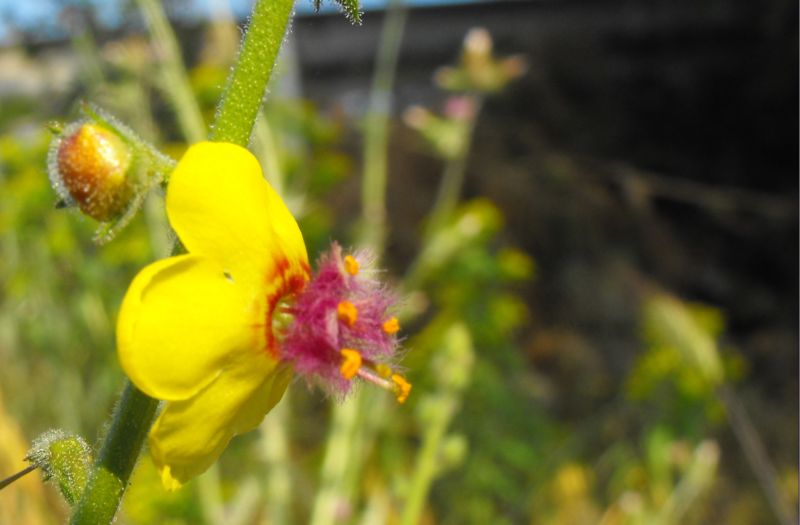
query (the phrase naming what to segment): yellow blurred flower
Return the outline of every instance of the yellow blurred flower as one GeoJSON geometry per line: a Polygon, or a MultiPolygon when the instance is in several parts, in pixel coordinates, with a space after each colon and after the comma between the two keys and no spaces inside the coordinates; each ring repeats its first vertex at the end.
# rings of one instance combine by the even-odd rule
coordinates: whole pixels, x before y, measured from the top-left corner
{"type": "Polygon", "coordinates": [[[258,162],[246,149],[230,144],[205,142],[190,147],[169,180],[166,203],[169,221],[189,253],[160,260],[146,267],[135,277],[123,301],[117,327],[118,353],[123,369],[134,384],[150,396],[167,402],[150,432],[150,450],[165,486],[171,490],[207,469],[217,459],[233,436],[253,429],[282,396],[292,375],[291,365],[281,361],[272,326],[273,314],[280,300],[301,290],[310,274],[305,245],[297,223],[274,190],[265,182],[258,162]]]}

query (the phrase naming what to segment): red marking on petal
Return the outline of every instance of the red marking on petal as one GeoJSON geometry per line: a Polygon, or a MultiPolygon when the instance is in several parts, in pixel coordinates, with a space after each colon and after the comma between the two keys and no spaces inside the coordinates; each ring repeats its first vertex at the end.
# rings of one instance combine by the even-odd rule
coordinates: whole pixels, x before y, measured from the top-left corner
{"type": "Polygon", "coordinates": [[[310,268],[307,262],[301,260],[294,267],[286,257],[276,259],[273,271],[265,277],[268,290],[275,287],[273,292],[267,295],[264,317],[265,321],[263,325],[266,343],[266,352],[275,359],[279,359],[280,354],[273,328],[273,315],[278,304],[284,297],[301,292],[310,277],[310,268]]]}

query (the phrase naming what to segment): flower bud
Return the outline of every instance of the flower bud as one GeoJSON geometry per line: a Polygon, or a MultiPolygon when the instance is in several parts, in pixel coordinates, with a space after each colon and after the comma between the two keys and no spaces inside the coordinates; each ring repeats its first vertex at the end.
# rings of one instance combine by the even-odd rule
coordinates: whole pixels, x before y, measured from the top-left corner
{"type": "Polygon", "coordinates": [[[131,169],[133,155],[131,147],[113,130],[95,123],[78,123],[66,128],[63,134],[52,143],[48,159],[48,167],[52,185],[61,198],[68,204],[76,204],[83,213],[101,222],[106,222],[121,216],[127,208],[134,195],[133,186],[128,175],[131,169]]]}
{"type": "Polygon", "coordinates": [[[71,505],[76,504],[80,499],[87,481],[92,461],[91,449],[81,436],[70,435],[61,430],[50,430],[38,437],[34,442],[26,457],[29,462],[42,469],[45,479],[54,481],[67,502],[71,505]]]}
{"type": "Polygon", "coordinates": [[[446,102],[444,110],[444,119],[419,106],[413,106],[404,111],[403,118],[408,126],[418,131],[421,135],[433,148],[436,153],[446,159],[455,159],[462,155],[470,134],[471,123],[476,114],[476,105],[473,99],[468,96],[450,97],[446,102]]]}
{"type": "Polygon", "coordinates": [[[501,59],[494,56],[492,38],[488,31],[482,28],[473,28],[465,37],[459,65],[455,67],[442,67],[435,73],[435,81],[440,87],[449,91],[483,93],[497,93],[526,71],[528,65],[522,56],[514,56],[501,59]]]}
{"type": "Polygon", "coordinates": [[[487,30],[483,28],[473,28],[467,34],[464,39],[463,45],[462,58],[463,64],[469,69],[482,69],[488,67],[491,63],[493,59],[492,54],[493,42],[491,36],[487,30]]]}

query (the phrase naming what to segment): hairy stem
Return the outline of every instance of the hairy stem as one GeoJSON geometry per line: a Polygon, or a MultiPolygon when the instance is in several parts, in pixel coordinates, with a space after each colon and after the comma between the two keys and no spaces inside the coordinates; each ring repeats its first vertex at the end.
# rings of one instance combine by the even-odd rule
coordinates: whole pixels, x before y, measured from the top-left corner
{"type": "Polygon", "coordinates": [[[226,88],[217,111],[211,137],[215,141],[230,142],[243,146],[247,145],[271,75],[292,14],[293,0],[258,0],[254,6],[249,26],[242,43],[237,61],[228,79],[226,88]]]}
{"type": "Polygon", "coordinates": [[[151,425],[159,402],[147,396],[127,381],[125,387],[112,415],[112,422],[82,497],[70,521],[70,525],[97,525],[111,523],[116,513],[130,476],[151,425]]]}

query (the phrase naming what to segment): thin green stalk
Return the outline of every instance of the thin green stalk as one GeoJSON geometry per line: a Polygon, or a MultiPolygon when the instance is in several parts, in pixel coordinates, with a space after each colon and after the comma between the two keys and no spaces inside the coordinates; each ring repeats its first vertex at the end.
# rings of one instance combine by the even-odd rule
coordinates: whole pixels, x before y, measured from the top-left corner
{"type": "Polygon", "coordinates": [[[371,486],[364,512],[357,525],[384,525],[390,522],[389,518],[391,511],[391,502],[390,497],[387,493],[386,489],[383,485],[371,486]]]}
{"type": "Polygon", "coordinates": [[[796,517],[781,495],[778,486],[776,472],[756,429],[741,402],[732,389],[725,385],[717,388],[717,393],[725,407],[729,423],[760,485],[769,505],[780,525],[789,525],[797,522],[796,517]]]}
{"type": "Polygon", "coordinates": [[[162,86],[174,107],[181,131],[187,140],[193,143],[203,140],[206,135],[206,127],[202,114],[192,91],[190,85],[177,40],[160,1],[156,0],[136,0],[148,27],[152,44],[161,58],[163,77],[162,86]]]}
{"type": "Polygon", "coordinates": [[[275,190],[281,197],[285,197],[284,192],[284,175],[280,163],[278,148],[271,128],[263,112],[257,120],[253,132],[253,148],[265,172],[265,176],[275,190]]]}
{"type": "MultiPolygon", "coordinates": [[[[416,258],[411,263],[402,282],[406,293],[415,292],[426,278],[430,269],[428,260],[441,260],[444,251],[443,248],[456,239],[450,235],[442,235],[443,229],[452,220],[459,202],[465,177],[468,158],[474,131],[483,100],[477,95],[473,95],[474,111],[470,121],[464,127],[461,147],[457,155],[447,160],[434,203],[429,215],[423,238],[423,243],[416,258]],[[435,247],[440,252],[431,259],[430,255],[435,247]]],[[[409,301],[399,313],[402,322],[409,320],[422,312],[409,301]]]]}
{"type": "Polygon", "coordinates": [[[422,447],[417,457],[400,521],[400,525],[413,525],[419,523],[431,485],[442,468],[442,446],[447,430],[460,407],[463,390],[470,381],[474,362],[474,351],[472,337],[465,323],[456,322],[446,330],[440,343],[441,347],[431,364],[432,369],[437,370],[438,393],[426,395],[419,404],[425,407],[422,425],[425,431],[422,437],[422,447]]]}
{"type": "Polygon", "coordinates": [[[385,201],[387,183],[389,127],[392,105],[392,92],[407,15],[407,9],[400,0],[392,0],[389,5],[383,27],[365,122],[363,160],[362,204],[363,236],[363,243],[372,248],[375,253],[380,255],[384,247],[387,227],[385,201]]]}
{"type": "Polygon", "coordinates": [[[289,461],[289,437],[287,432],[289,411],[289,394],[287,391],[282,401],[275,406],[260,427],[260,435],[259,446],[262,452],[266,465],[267,478],[266,483],[266,506],[265,511],[269,519],[268,522],[275,524],[292,523],[291,516],[291,479],[289,461]]]}
{"type": "Polygon", "coordinates": [[[716,442],[710,441],[704,441],[696,447],[693,453],[691,462],[679,483],[674,488],[653,519],[655,525],[662,525],[682,523],[683,518],[693,503],[712,486],[716,469],[718,464],[720,452],[716,442]]]}
{"type": "MultiPolygon", "coordinates": [[[[145,199],[142,210],[149,235],[151,250],[157,259],[167,257],[171,253],[175,240],[172,234],[166,217],[164,213],[164,199],[163,195],[152,192],[145,199]]],[[[134,119],[133,127],[142,134],[145,139],[154,143],[158,137],[157,125],[154,120],[149,98],[146,94],[140,75],[135,80],[130,82],[130,97],[133,101],[133,106],[139,110],[132,112],[130,116],[134,119]]],[[[164,174],[168,175],[171,170],[167,170],[164,174]]]]}
{"type": "MultiPolygon", "coordinates": [[[[244,38],[238,61],[233,72],[218,112],[214,139],[246,146],[261,104],[261,100],[291,14],[292,2],[287,0],[259,0],[254,7],[250,26],[244,38]],[[271,57],[266,63],[264,57],[271,57]],[[252,73],[252,79],[245,78],[252,73]]],[[[158,401],[147,396],[127,381],[112,418],[112,422],[82,498],[70,521],[71,525],[104,525],[112,522],[119,506],[130,476],[154,417],[158,401]]]]}
{"type": "Polygon", "coordinates": [[[433,234],[449,220],[456,208],[462,191],[467,166],[467,162],[475,127],[482,104],[482,100],[476,94],[474,98],[475,106],[474,114],[465,129],[461,149],[458,155],[447,161],[433,207],[430,213],[425,239],[429,241],[433,234]]]}
{"type": "Polygon", "coordinates": [[[451,420],[458,407],[460,397],[452,396],[444,396],[440,399],[432,400],[435,404],[431,423],[426,426],[424,435],[422,448],[417,456],[414,472],[410,484],[410,489],[406,499],[400,523],[402,525],[414,525],[418,523],[430,489],[438,468],[438,461],[442,443],[451,420]]]}
{"type": "Polygon", "coordinates": [[[151,252],[158,259],[168,257],[172,251],[175,241],[168,223],[164,215],[164,198],[160,195],[150,194],[145,200],[143,207],[143,212],[151,248],[151,252]]]}
{"type": "Polygon", "coordinates": [[[340,492],[350,499],[357,490],[359,483],[363,478],[362,465],[364,459],[370,457],[375,447],[376,436],[384,423],[384,414],[390,413],[396,401],[384,391],[372,388],[365,388],[357,394],[359,398],[358,417],[354,425],[354,429],[350,444],[351,449],[355,451],[353,459],[345,472],[344,480],[340,492]]]}
{"type": "Polygon", "coordinates": [[[340,492],[348,468],[353,459],[352,437],[358,416],[360,404],[360,398],[357,393],[344,402],[334,407],[332,419],[332,425],[328,435],[325,454],[320,475],[320,486],[315,497],[310,521],[310,525],[329,525],[336,522],[336,510],[346,497],[340,492]]]}
{"type": "MultiPolygon", "coordinates": [[[[387,177],[388,132],[391,109],[391,94],[408,10],[400,0],[392,0],[387,10],[381,36],[365,125],[363,158],[362,203],[362,222],[361,241],[380,257],[384,249],[387,226],[385,204],[387,177]]],[[[370,412],[371,424],[367,427],[363,415],[371,404],[369,391],[357,390],[346,402],[333,406],[332,417],[332,426],[328,436],[320,479],[320,486],[313,505],[310,524],[315,525],[330,525],[336,521],[336,509],[340,504],[349,502],[365,452],[372,440],[372,436],[380,418],[379,413],[370,412]]]]}
{"type": "Polygon", "coordinates": [[[255,3],[247,32],[244,38],[236,64],[230,76],[221,102],[218,108],[211,136],[212,140],[233,143],[245,146],[249,143],[251,133],[255,122],[285,34],[292,14],[294,0],[260,0],[255,3]]]}
{"type": "Polygon", "coordinates": [[[130,476],[153,420],[159,402],[147,396],[127,381],[125,387],[112,416],[112,422],[82,497],[70,521],[70,525],[97,525],[111,523],[116,513],[130,476]]]}

